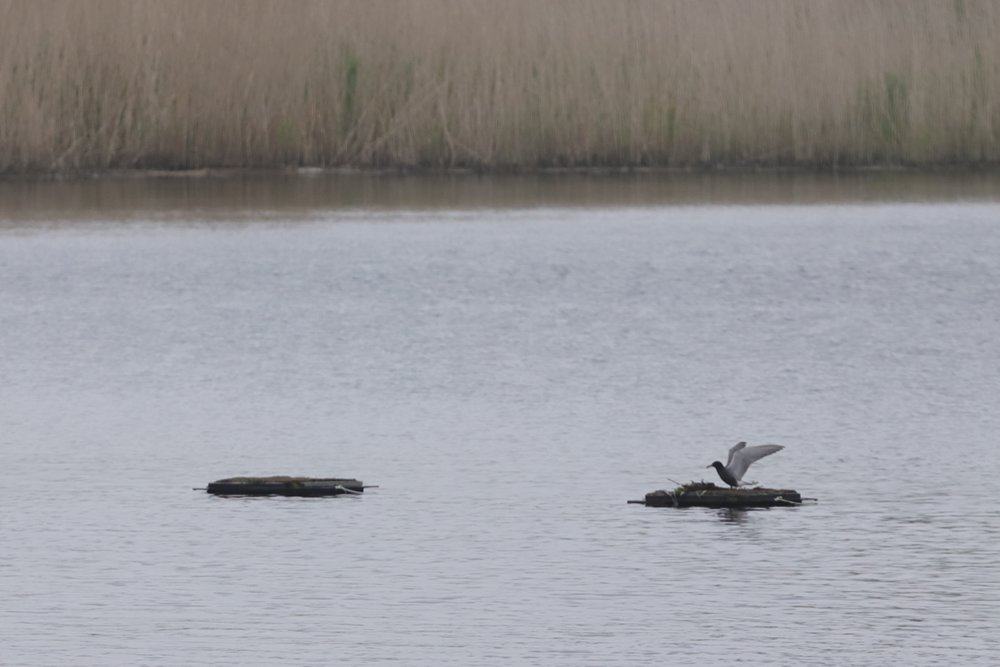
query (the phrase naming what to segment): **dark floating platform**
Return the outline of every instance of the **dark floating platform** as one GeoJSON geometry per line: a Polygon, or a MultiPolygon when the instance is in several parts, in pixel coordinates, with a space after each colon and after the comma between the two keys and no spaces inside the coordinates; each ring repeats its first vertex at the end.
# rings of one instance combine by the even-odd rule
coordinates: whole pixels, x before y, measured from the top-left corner
{"type": "Polygon", "coordinates": [[[209,483],[206,490],[210,494],[218,495],[259,496],[279,495],[284,496],[307,497],[335,496],[345,494],[361,494],[366,488],[361,481],[354,479],[293,477],[287,476],[273,476],[271,477],[237,477],[224,479],[209,483]]]}
{"type": "Polygon", "coordinates": [[[805,500],[816,500],[801,497],[798,491],[787,489],[749,488],[736,489],[719,487],[713,483],[699,482],[681,486],[671,491],[657,490],[646,494],[644,500],[630,500],[629,504],[642,504],[652,507],[683,507],[738,508],[793,506],[800,505],[805,500]]]}

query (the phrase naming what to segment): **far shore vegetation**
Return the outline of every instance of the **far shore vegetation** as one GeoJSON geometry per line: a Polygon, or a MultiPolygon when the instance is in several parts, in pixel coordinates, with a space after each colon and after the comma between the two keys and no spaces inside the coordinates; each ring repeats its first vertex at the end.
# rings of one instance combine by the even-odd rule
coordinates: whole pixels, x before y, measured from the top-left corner
{"type": "Polygon", "coordinates": [[[1000,0],[237,0],[0,0],[0,174],[45,174],[124,169],[295,168],[530,170],[560,168],[696,167],[752,165],[808,168],[1000,164],[1000,0]]]}

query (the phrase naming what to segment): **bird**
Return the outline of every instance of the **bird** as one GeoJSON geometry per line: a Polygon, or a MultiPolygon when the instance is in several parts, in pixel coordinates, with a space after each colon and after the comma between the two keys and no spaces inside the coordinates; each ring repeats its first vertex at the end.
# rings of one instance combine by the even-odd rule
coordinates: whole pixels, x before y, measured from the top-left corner
{"type": "Polygon", "coordinates": [[[746,442],[741,441],[732,447],[729,451],[727,462],[724,466],[720,461],[715,461],[706,467],[710,468],[714,467],[722,480],[732,488],[751,485],[758,482],[746,482],[742,479],[751,464],[766,456],[777,452],[784,448],[780,445],[768,444],[748,447],[746,442]]]}

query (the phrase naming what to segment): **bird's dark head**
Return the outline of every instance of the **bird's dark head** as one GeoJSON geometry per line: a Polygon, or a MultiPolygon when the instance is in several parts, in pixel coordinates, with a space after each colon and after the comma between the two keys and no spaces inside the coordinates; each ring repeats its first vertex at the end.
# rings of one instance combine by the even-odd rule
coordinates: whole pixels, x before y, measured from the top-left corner
{"type": "Polygon", "coordinates": [[[723,464],[719,461],[714,461],[708,466],[705,467],[708,468],[715,468],[717,471],[724,468],[723,464]]]}

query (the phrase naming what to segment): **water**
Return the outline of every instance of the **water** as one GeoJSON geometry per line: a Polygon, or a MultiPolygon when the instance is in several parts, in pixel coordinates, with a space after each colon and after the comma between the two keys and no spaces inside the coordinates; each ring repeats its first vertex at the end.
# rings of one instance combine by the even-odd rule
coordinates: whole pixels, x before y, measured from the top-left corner
{"type": "Polygon", "coordinates": [[[0,457],[5,477],[0,497],[0,662],[7,664],[328,664],[335,660],[411,664],[630,664],[742,659],[753,664],[997,663],[1000,659],[1000,521],[995,504],[1000,426],[1000,203],[993,177],[875,177],[820,177],[660,178],[477,179],[120,181],[0,184],[0,457]],[[705,466],[740,439],[787,445],[751,469],[752,478],[820,498],[815,506],[747,512],[652,509],[625,503],[674,480],[713,479],[705,466]],[[218,499],[190,489],[227,475],[281,473],[355,476],[382,487],[355,499],[218,499]],[[369,192],[353,203],[332,193],[369,192]]]}

